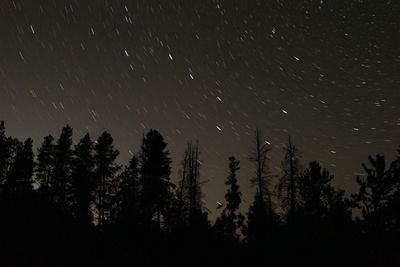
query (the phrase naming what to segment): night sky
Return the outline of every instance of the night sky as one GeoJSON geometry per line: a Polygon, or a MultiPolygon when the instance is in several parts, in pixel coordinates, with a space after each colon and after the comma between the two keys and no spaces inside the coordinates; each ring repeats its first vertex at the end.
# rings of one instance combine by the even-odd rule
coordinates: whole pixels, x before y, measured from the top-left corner
{"type": "Polygon", "coordinates": [[[254,129],[259,127],[272,147],[271,172],[277,175],[283,154],[282,147],[289,133],[301,151],[304,165],[311,160],[318,160],[336,176],[336,184],[350,191],[354,190],[355,176],[362,171],[360,164],[366,161],[369,154],[381,153],[392,159],[400,139],[400,8],[399,1],[267,0],[166,0],[160,1],[90,0],[1,0],[0,6],[0,120],[5,120],[8,134],[20,138],[33,137],[37,148],[48,133],[58,136],[62,126],[69,123],[74,129],[75,142],[88,131],[95,139],[104,129],[111,133],[121,154],[118,161],[125,164],[131,155],[139,150],[142,134],[153,127],[164,135],[174,160],[173,181],[187,140],[199,138],[202,163],[201,178],[208,181],[203,187],[206,203],[213,216],[217,215],[214,202],[223,200],[229,155],[234,155],[242,162],[239,177],[247,206],[253,200],[249,181],[253,172],[246,156],[251,150],[254,129]]]}

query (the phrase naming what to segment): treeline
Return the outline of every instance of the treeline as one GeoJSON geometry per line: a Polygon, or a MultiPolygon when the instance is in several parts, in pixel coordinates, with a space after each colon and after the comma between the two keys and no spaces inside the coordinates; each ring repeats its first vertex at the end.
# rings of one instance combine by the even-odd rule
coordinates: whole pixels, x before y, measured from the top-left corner
{"type": "Polygon", "coordinates": [[[263,139],[259,130],[256,131],[249,159],[254,165],[254,177],[242,177],[238,179],[249,179],[256,192],[247,214],[241,214],[242,195],[238,182],[237,172],[241,163],[233,156],[226,160],[227,168],[225,201],[218,203],[220,214],[213,225],[209,220],[207,209],[203,205],[202,181],[200,176],[201,160],[198,142],[189,142],[183,155],[177,180],[171,178],[171,158],[162,135],[155,130],[150,130],[143,136],[140,149],[124,167],[116,163],[119,152],[114,146],[112,136],[105,131],[94,142],[87,133],[75,146],[72,141],[73,131],[69,125],[63,128],[59,137],[46,136],[37,152],[33,152],[32,139],[21,141],[6,135],[3,121],[0,125],[0,264],[18,266],[72,266],[77,265],[100,266],[289,266],[307,265],[330,266],[358,266],[365,265],[388,266],[400,264],[400,149],[396,160],[387,165],[383,156],[369,157],[368,164],[362,164],[366,175],[355,178],[359,189],[350,195],[333,186],[334,176],[317,162],[312,162],[303,168],[300,162],[300,152],[289,137],[285,146],[280,175],[272,174],[268,168],[270,147],[263,139]]]}

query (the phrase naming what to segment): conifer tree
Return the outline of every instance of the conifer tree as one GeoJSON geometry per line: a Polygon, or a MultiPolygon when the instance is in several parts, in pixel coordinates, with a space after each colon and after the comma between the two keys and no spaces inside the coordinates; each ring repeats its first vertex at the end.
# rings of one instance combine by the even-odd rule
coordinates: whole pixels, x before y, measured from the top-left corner
{"type": "Polygon", "coordinates": [[[398,179],[396,179],[395,171],[393,163],[390,168],[386,168],[385,156],[378,155],[374,158],[370,156],[368,158],[371,167],[367,166],[367,164],[362,164],[363,167],[367,175],[365,178],[358,176],[356,180],[359,185],[359,192],[351,195],[357,207],[361,208],[364,219],[369,231],[373,231],[376,235],[389,229],[387,224],[389,221],[386,215],[387,215],[388,206],[390,201],[396,193],[396,183],[398,183],[398,179]]]}
{"type": "Polygon", "coordinates": [[[16,150],[15,156],[11,165],[5,181],[4,187],[7,194],[12,195],[19,197],[24,197],[32,191],[33,187],[33,171],[35,166],[34,157],[32,150],[32,139],[28,138],[22,143],[18,141],[15,142],[16,150]]]}
{"type": "Polygon", "coordinates": [[[4,121],[1,121],[0,124],[0,184],[4,184],[3,183],[5,179],[10,165],[11,159],[11,145],[10,138],[6,137],[5,132],[5,126],[4,121]]]}
{"type": "Polygon", "coordinates": [[[81,224],[87,226],[92,223],[92,218],[91,207],[93,195],[93,175],[94,167],[93,144],[88,133],[86,134],[75,147],[74,154],[72,172],[72,181],[71,190],[73,209],[72,209],[76,219],[81,224]]]}
{"type": "Polygon", "coordinates": [[[393,181],[393,192],[389,198],[388,205],[388,227],[390,232],[397,232],[400,236],[400,212],[399,214],[400,206],[400,145],[397,150],[398,154],[396,159],[392,163],[390,167],[392,177],[393,181]]]}
{"type": "Polygon", "coordinates": [[[167,143],[165,143],[161,134],[155,130],[151,129],[143,139],[141,147],[140,161],[141,165],[140,172],[141,196],[140,195],[141,209],[144,213],[142,217],[146,221],[150,223],[154,216],[156,217],[157,225],[161,228],[161,216],[164,215],[171,202],[172,196],[171,190],[174,185],[170,182],[171,162],[172,162],[167,149],[167,143]]]}
{"type": "Polygon", "coordinates": [[[349,209],[348,202],[344,196],[344,191],[335,189],[332,183],[334,176],[329,173],[326,169],[322,169],[319,163],[315,162],[311,162],[298,179],[298,184],[300,200],[299,203],[299,212],[306,221],[309,227],[313,228],[312,231],[317,231],[319,227],[328,223],[336,222],[338,224],[345,223],[351,219],[351,213],[349,209]]]}
{"type": "Polygon", "coordinates": [[[52,179],[54,178],[55,160],[55,150],[54,137],[50,135],[45,137],[41,146],[38,150],[37,157],[37,163],[36,170],[35,175],[36,173],[35,179],[38,184],[39,188],[39,192],[47,196],[49,195],[51,186],[54,186],[54,182],[52,179]]]}
{"type": "Polygon", "coordinates": [[[71,181],[71,165],[73,160],[72,139],[72,133],[73,131],[71,127],[67,125],[63,128],[60,136],[56,143],[54,157],[54,175],[51,187],[52,193],[52,197],[56,204],[57,204],[64,209],[66,209],[68,205],[67,201],[68,193],[71,181]]]}
{"type": "Polygon", "coordinates": [[[98,212],[98,225],[103,226],[106,221],[106,217],[110,215],[111,198],[113,198],[111,185],[114,183],[115,173],[119,170],[120,166],[114,162],[119,154],[119,151],[114,148],[112,136],[107,132],[103,132],[101,136],[98,139],[94,148],[95,152],[94,158],[95,164],[95,169],[94,174],[96,190],[96,205],[98,212]]]}
{"type": "Polygon", "coordinates": [[[223,238],[229,241],[235,242],[239,241],[239,235],[238,231],[242,226],[243,221],[243,217],[239,211],[239,207],[242,200],[241,197],[242,195],[239,189],[238,181],[236,176],[236,172],[240,169],[239,164],[241,163],[234,158],[236,157],[229,157],[229,175],[225,184],[229,187],[225,195],[225,199],[226,205],[220,217],[218,217],[215,226],[216,230],[221,233],[223,238]]]}
{"type": "Polygon", "coordinates": [[[133,156],[129,162],[129,165],[124,168],[123,172],[119,175],[118,179],[119,185],[119,196],[118,215],[120,223],[127,224],[133,226],[138,222],[139,210],[139,195],[140,191],[139,182],[139,161],[137,157],[133,156]]]}

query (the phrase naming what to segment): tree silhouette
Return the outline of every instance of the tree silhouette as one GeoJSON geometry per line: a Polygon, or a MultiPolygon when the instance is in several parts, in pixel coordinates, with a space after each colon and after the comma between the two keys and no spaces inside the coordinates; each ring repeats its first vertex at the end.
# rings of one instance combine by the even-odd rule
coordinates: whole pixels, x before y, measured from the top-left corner
{"type": "Polygon", "coordinates": [[[5,126],[4,121],[1,121],[0,124],[0,184],[3,184],[7,174],[9,167],[11,159],[11,144],[10,139],[6,137],[5,132],[5,126]]]}
{"type": "Polygon", "coordinates": [[[400,209],[400,145],[397,150],[398,154],[396,160],[392,162],[390,167],[393,183],[393,191],[388,201],[388,227],[390,232],[396,232],[400,237],[400,213],[398,212],[400,209]]]}
{"type": "Polygon", "coordinates": [[[36,173],[35,178],[36,183],[38,184],[39,190],[44,196],[49,196],[51,188],[53,181],[55,165],[55,150],[54,137],[50,135],[45,137],[41,146],[38,150],[37,157],[37,164],[35,172],[36,173]]]}
{"type": "Polygon", "coordinates": [[[32,181],[33,172],[35,164],[32,149],[32,139],[29,138],[22,143],[16,140],[15,143],[16,151],[15,156],[6,177],[4,184],[4,191],[9,195],[17,197],[24,197],[24,195],[29,194],[33,188],[32,181]]]}
{"type": "Polygon", "coordinates": [[[190,140],[187,144],[181,164],[180,176],[180,180],[178,181],[177,196],[179,205],[180,213],[184,221],[185,221],[189,224],[193,223],[195,219],[195,214],[201,213],[202,207],[202,195],[200,177],[200,161],[199,157],[200,153],[198,140],[194,144],[190,140]]]}
{"type": "Polygon", "coordinates": [[[358,192],[352,195],[357,207],[361,208],[364,221],[365,219],[366,224],[365,226],[369,228],[368,231],[372,231],[379,234],[389,229],[387,224],[389,222],[386,215],[387,213],[389,202],[393,197],[395,193],[395,188],[397,180],[395,174],[395,163],[387,170],[384,156],[377,155],[375,159],[369,155],[368,159],[372,169],[365,164],[362,165],[367,175],[365,178],[359,177],[356,180],[360,187],[358,192]]]}
{"type": "Polygon", "coordinates": [[[331,264],[337,265],[344,260],[349,253],[351,236],[351,221],[352,217],[349,202],[344,196],[344,191],[334,187],[332,183],[334,176],[330,174],[328,170],[322,168],[318,162],[311,162],[299,177],[298,182],[299,198],[296,216],[295,232],[292,236],[292,242],[296,242],[297,246],[292,246],[291,242],[287,245],[291,246],[291,254],[302,259],[304,263],[309,262],[313,265],[317,265],[326,264],[326,259],[333,249],[339,253],[337,257],[331,261],[331,264]]]}
{"type": "Polygon", "coordinates": [[[140,191],[139,182],[139,161],[137,157],[133,156],[129,162],[129,165],[125,167],[123,172],[119,176],[119,203],[118,218],[120,222],[128,225],[133,226],[138,223],[138,216],[140,215],[139,208],[139,195],[140,191]]]}
{"type": "Polygon", "coordinates": [[[141,202],[142,206],[141,208],[144,216],[143,219],[150,223],[154,216],[156,217],[157,225],[161,228],[161,216],[164,215],[171,200],[171,192],[172,184],[170,181],[171,166],[170,168],[171,160],[167,147],[161,134],[155,130],[151,129],[142,140],[141,153],[140,157],[141,161],[141,202]]]}
{"type": "Polygon", "coordinates": [[[55,203],[60,207],[65,210],[68,205],[67,200],[67,196],[71,180],[71,165],[73,160],[72,141],[72,135],[73,131],[71,127],[67,125],[63,128],[60,136],[56,143],[54,157],[54,175],[53,180],[50,186],[52,191],[52,197],[55,203]]]}
{"type": "Polygon", "coordinates": [[[265,201],[267,206],[269,210],[272,210],[272,201],[270,188],[269,188],[271,181],[272,176],[271,175],[268,168],[268,160],[269,162],[268,154],[271,149],[267,143],[263,141],[260,130],[256,128],[254,139],[254,145],[253,150],[249,158],[250,162],[252,162],[255,168],[255,176],[251,180],[251,184],[257,187],[258,201],[265,201]]]}
{"type": "Polygon", "coordinates": [[[253,164],[255,168],[255,175],[251,180],[252,185],[255,185],[257,189],[254,200],[248,211],[247,224],[243,231],[246,237],[246,241],[255,246],[259,246],[263,243],[270,241],[274,238],[278,224],[278,218],[274,210],[272,202],[272,195],[269,187],[271,182],[272,177],[268,169],[268,160],[269,162],[268,154],[271,149],[267,142],[262,141],[260,130],[256,128],[254,139],[254,147],[249,159],[253,164]]]}
{"type": "Polygon", "coordinates": [[[114,148],[112,136],[107,132],[103,132],[101,136],[98,138],[94,148],[95,153],[94,157],[95,167],[94,174],[96,197],[96,205],[98,212],[98,224],[100,227],[103,226],[106,221],[106,216],[110,214],[110,210],[107,210],[110,208],[112,196],[112,192],[111,185],[114,181],[114,177],[120,166],[114,162],[120,152],[114,148]]]}
{"type": "Polygon", "coordinates": [[[92,224],[92,214],[90,209],[93,198],[93,177],[94,167],[93,144],[88,133],[86,134],[75,147],[74,152],[72,172],[72,181],[71,190],[73,210],[74,216],[81,225],[88,226],[92,224]]]}
{"type": "Polygon", "coordinates": [[[23,143],[16,139],[9,138],[10,151],[12,151],[8,171],[2,187],[2,191],[0,195],[0,227],[1,243],[2,264],[7,265],[21,265],[24,260],[31,259],[35,248],[33,244],[38,241],[34,238],[37,224],[38,208],[35,202],[32,177],[35,164],[32,149],[32,139],[28,138],[23,143]],[[7,264],[9,255],[13,260],[7,264]]]}
{"type": "Polygon", "coordinates": [[[370,165],[362,164],[367,176],[357,178],[356,180],[359,186],[359,191],[351,195],[353,199],[356,207],[361,209],[362,213],[362,218],[357,218],[356,225],[361,233],[361,237],[364,242],[360,242],[360,246],[369,255],[365,258],[371,263],[377,265],[379,264],[388,266],[395,265],[396,259],[391,256],[399,249],[398,240],[400,237],[400,233],[398,209],[400,207],[399,198],[399,188],[398,159],[394,161],[391,165],[387,167],[384,156],[378,155],[374,158],[370,156],[368,158],[370,165]]]}
{"type": "Polygon", "coordinates": [[[0,255],[2,266],[61,266],[90,265],[97,266],[131,264],[142,266],[246,266],[250,265],[281,266],[301,265],[314,266],[370,265],[383,266],[397,266],[400,234],[400,147],[396,160],[387,165],[383,156],[369,157],[369,164],[363,164],[366,175],[357,178],[358,192],[352,195],[352,203],[347,199],[343,190],[334,187],[334,176],[316,162],[311,162],[303,172],[299,170],[299,154],[291,139],[287,142],[282,166],[283,174],[278,186],[282,203],[275,207],[270,188],[273,176],[268,167],[270,146],[262,139],[260,131],[256,130],[254,147],[250,159],[256,172],[251,181],[256,191],[245,220],[239,211],[242,199],[237,177],[240,162],[233,157],[229,157],[229,174],[224,182],[227,187],[222,211],[212,228],[205,210],[200,178],[201,163],[198,142],[188,142],[183,157],[177,185],[170,183],[171,161],[166,142],[158,131],[150,130],[143,138],[140,152],[131,159],[121,172],[116,160],[119,153],[114,147],[111,135],[104,131],[94,144],[87,133],[72,149],[72,127],[64,127],[57,141],[50,135],[46,136],[38,150],[36,167],[30,137],[23,142],[15,138],[6,136],[4,122],[0,122],[0,255]],[[285,209],[287,218],[281,221],[275,210],[285,209]],[[352,207],[356,215],[361,211],[362,217],[352,218],[352,207]]]}
{"type": "Polygon", "coordinates": [[[291,138],[289,135],[285,148],[285,152],[284,159],[281,165],[281,169],[283,170],[283,174],[278,185],[278,195],[282,201],[283,206],[287,212],[287,218],[286,218],[288,222],[293,222],[296,211],[298,199],[298,181],[300,170],[299,152],[297,148],[293,143],[291,138]]]}
{"type": "Polygon", "coordinates": [[[225,195],[226,205],[220,217],[217,218],[215,225],[215,229],[221,234],[222,234],[222,238],[226,240],[231,243],[238,242],[240,237],[238,230],[242,227],[244,218],[239,211],[239,207],[242,200],[242,195],[239,189],[236,173],[240,168],[239,166],[240,162],[234,157],[229,157],[229,175],[225,184],[229,187],[225,195]]]}
{"type": "Polygon", "coordinates": [[[306,221],[307,226],[313,228],[312,231],[317,234],[323,225],[330,224],[332,221],[338,224],[351,220],[351,213],[347,201],[344,197],[344,191],[335,189],[331,183],[334,177],[326,169],[322,169],[319,163],[315,162],[310,162],[309,167],[304,170],[303,174],[299,177],[298,182],[300,200],[299,207],[299,213],[306,221]]]}

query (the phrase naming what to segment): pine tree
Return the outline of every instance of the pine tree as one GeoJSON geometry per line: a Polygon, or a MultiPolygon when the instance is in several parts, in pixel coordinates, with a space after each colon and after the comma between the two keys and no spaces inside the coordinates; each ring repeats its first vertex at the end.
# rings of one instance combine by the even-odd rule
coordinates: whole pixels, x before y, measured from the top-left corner
{"type": "Polygon", "coordinates": [[[95,162],[95,170],[94,174],[96,189],[96,205],[98,212],[98,225],[103,226],[106,221],[106,217],[110,214],[111,199],[113,198],[111,185],[114,183],[115,174],[120,169],[119,165],[115,163],[115,160],[119,154],[119,151],[114,148],[113,143],[113,139],[111,135],[105,131],[98,139],[94,148],[95,152],[94,158],[95,162]]]}
{"type": "Polygon", "coordinates": [[[54,182],[52,179],[54,178],[55,160],[55,150],[54,137],[50,135],[45,137],[43,142],[41,146],[38,150],[37,158],[36,175],[35,179],[39,187],[39,191],[44,195],[49,196],[51,186],[54,186],[54,182]]]}
{"type": "Polygon", "coordinates": [[[73,164],[72,171],[72,180],[71,191],[73,207],[72,209],[76,219],[82,225],[89,226],[92,222],[91,206],[93,194],[93,175],[94,167],[93,144],[90,138],[89,134],[86,134],[75,147],[74,152],[73,164]]]}
{"type": "Polygon", "coordinates": [[[36,220],[40,211],[36,203],[35,195],[33,189],[33,184],[34,156],[32,150],[32,139],[29,138],[22,143],[16,139],[9,138],[11,154],[11,159],[9,162],[9,166],[0,196],[0,217],[1,245],[2,263],[7,262],[4,256],[13,255],[13,260],[11,265],[22,265],[27,264],[26,258],[35,247],[30,245],[36,243],[34,239],[35,232],[38,225],[36,220]],[[21,261],[19,258],[23,258],[21,261]]]}
{"type": "Polygon", "coordinates": [[[52,193],[51,194],[54,202],[64,209],[66,209],[68,205],[67,200],[67,196],[69,188],[71,181],[71,165],[73,160],[72,139],[72,133],[73,131],[71,127],[67,125],[63,128],[60,136],[56,143],[54,157],[54,177],[52,178],[51,189],[52,193]]]}
{"type": "Polygon", "coordinates": [[[217,218],[215,225],[216,230],[222,234],[223,238],[229,242],[239,242],[239,237],[238,231],[242,226],[244,217],[239,213],[239,207],[242,200],[241,197],[242,195],[239,189],[236,173],[240,168],[239,166],[240,162],[235,159],[235,157],[229,157],[229,166],[230,172],[225,185],[229,186],[226,194],[225,195],[226,205],[220,217],[217,218]]]}
{"type": "Polygon", "coordinates": [[[389,221],[386,215],[389,203],[396,191],[396,176],[394,175],[393,168],[386,168],[385,157],[377,154],[376,158],[369,156],[368,159],[372,167],[372,169],[365,164],[362,165],[367,175],[365,178],[359,177],[356,180],[360,187],[358,193],[352,194],[352,197],[357,207],[362,209],[363,218],[369,231],[371,231],[378,235],[388,229],[388,225],[387,224],[389,221]]]}
{"type": "Polygon", "coordinates": [[[142,140],[141,153],[140,157],[141,165],[140,172],[141,176],[140,180],[141,186],[141,208],[143,213],[143,219],[149,223],[156,215],[157,225],[161,228],[161,216],[164,215],[171,202],[171,189],[174,185],[170,182],[171,164],[171,159],[168,150],[166,149],[167,145],[164,140],[161,134],[155,130],[151,129],[142,140]]]}
{"type": "Polygon", "coordinates": [[[119,221],[124,224],[132,226],[138,222],[139,210],[139,194],[140,190],[139,183],[139,161],[137,157],[133,156],[129,162],[129,166],[125,166],[124,171],[120,174],[118,178],[119,182],[119,198],[118,213],[119,221]]]}
{"type": "Polygon", "coordinates": [[[246,242],[256,247],[260,247],[262,243],[266,243],[267,241],[271,241],[273,232],[276,225],[276,221],[275,214],[271,213],[267,204],[260,194],[256,193],[254,200],[248,211],[247,216],[247,221],[246,225],[243,230],[243,232],[246,238],[246,242]]]}
{"type": "Polygon", "coordinates": [[[299,207],[299,213],[306,221],[306,223],[312,231],[317,232],[321,226],[334,222],[338,225],[351,220],[351,213],[348,207],[348,202],[344,197],[344,191],[335,189],[332,183],[334,176],[329,173],[326,169],[322,169],[319,163],[315,162],[311,162],[308,168],[306,168],[298,180],[299,196],[300,196],[299,207]]]}
{"type": "Polygon", "coordinates": [[[15,142],[16,150],[15,156],[13,161],[11,165],[5,181],[4,188],[7,194],[19,197],[25,197],[23,196],[32,192],[33,186],[33,171],[35,166],[34,157],[32,150],[32,139],[29,138],[23,142],[25,143],[18,142],[20,141],[15,142]]]}
{"type": "Polygon", "coordinates": [[[10,139],[6,137],[5,132],[5,126],[4,121],[1,121],[0,124],[0,184],[4,184],[3,183],[5,179],[10,165],[11,159],[11,144],[10,139]]]}
{"type": "Polygon", "coordinates": [[[393,181],[393,192],[389,198],[388,205],[388,209],[389,217],[388,221],[389,225],[388,226],[391,232],[395,232],[395,230],[399,236],[400,234],[400,213],[398,212],[400,209],[400,145],[397,150],[398,154],[397,157],[392,163],[390,167],[391,172],[393,181]]]}

